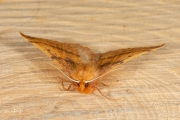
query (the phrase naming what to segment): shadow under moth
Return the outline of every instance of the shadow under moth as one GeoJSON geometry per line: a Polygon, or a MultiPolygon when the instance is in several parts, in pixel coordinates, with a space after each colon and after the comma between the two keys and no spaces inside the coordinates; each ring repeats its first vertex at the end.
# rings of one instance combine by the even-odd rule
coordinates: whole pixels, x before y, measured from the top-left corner
{"type": "Polygon", "coordinates": [[[106,74],[110,72],[116,68],[120,65],[134,58],[146,53],[150,51],[161,47],[165,45],[166,44],[158,45],[159,46],[143,47],[131,48],[121,49],[110,51],[103,53],[95,53],[87,47],[83,46],[79,44],[64,43],[56,41],[41,38],[33,37],[20,33],[22,37],[23,37],[41,50],[51,58],[59,65],[61,70],[63,70],[63,74],[67,76],[68,78],[68,82],[70,83],[68,89],[64,88],[63,82],[62,80],[62,85],[64,90],[69,90],[72,86],[78,91],[81,93],[90,94],[88,93],[93,93],[94,90],[98,90],[100,93],[102,95],[109,99],[111,99],[110,98],[106,96],[99,90],[98,85],[102,83],[103,84],[100,80],[101,77],[106,74]]]}

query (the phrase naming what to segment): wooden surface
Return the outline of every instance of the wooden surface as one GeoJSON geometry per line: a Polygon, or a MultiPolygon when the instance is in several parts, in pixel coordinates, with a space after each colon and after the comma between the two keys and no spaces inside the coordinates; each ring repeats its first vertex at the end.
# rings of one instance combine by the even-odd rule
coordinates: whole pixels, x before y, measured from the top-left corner
{"type": "Polygon", "coordinates": [[[178,0],[100,0],[75,0],[71,1],[61,0],[0,0],[0,120],[19,120],[23,119],[28,120],[34,119],[61,120],[91,120],[95,119],[102,120],[135,120],[139,119],[143,120],[147,119],[156,120],[176,120],[180,119],[180,26],[180,1],[178,0]],[[111,101],[100,95],[97,91],[93,94],[87,95],[81,94],[75,91],[63,91],[60,83],[60,79],[67,79],[51,64],[55,65],[51,59],[30,43],[23,40],[19,33],[20,31],[29,35],[66,42],[82,44],[89,47],[96,52],[103,52],[115,49],[122,48],[145,46],[158,45],[166,43],[165,47],[142,56],[122,65],[118,70],[107,75],[103,78],[104,82],[111,86],[105,86],[100,88],[103,93],[112,98],[123,98],[117,101],[111,101]]]}

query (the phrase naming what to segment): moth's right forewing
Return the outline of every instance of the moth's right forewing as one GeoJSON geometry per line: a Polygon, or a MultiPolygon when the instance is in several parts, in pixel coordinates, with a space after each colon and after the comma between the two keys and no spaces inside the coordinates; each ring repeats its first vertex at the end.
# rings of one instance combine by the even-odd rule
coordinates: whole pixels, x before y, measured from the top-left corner
{"type": "Polygon", "coordinates": [[[132,59],[134,59],[134,58],[146,53],[154,49],[160,48],[161,47],[165,45],[163,43],[162,45],[149,47],[144,47],[132,48],[122,49],[111,51],[101,54],[100,55],[99,59],[97,63],[97,65],[99,69],[100,73],[99,74],[101,75],[109,71],[115,67],[132,59]]]}

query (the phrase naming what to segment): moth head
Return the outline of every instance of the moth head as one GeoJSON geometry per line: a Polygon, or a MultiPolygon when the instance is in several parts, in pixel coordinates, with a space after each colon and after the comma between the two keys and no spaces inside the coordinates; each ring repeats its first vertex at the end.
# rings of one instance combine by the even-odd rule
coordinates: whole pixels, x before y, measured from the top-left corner
{"type": "Polygon", "coordinates": [[[74,82],[73,84],[75,89],[81,93],[89,94],[93,92],[95,89],[95,85],[91,82],[85,82],[81,81],[79,82],[74,82]]]}

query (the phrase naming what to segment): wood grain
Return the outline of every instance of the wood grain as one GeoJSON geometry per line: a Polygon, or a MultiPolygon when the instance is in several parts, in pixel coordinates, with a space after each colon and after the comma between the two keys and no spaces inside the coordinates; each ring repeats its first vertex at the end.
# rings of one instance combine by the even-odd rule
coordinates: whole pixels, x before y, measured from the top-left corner
{"type": "Polygon", "coordinates": [[[99,0],[76,0],[72,1],[54,0],[50,1],[32,0],[20,0],[16,1],[12,0],[0,0],[1,17],[0,22],[0,99],[0,119],[4,120],[21,119],[48,119],[55,120],[80,119],[85,119],[89,120],[94,119],[112,120],[127,119],[151,119],[155,120],[160,119],[169,119],[176,120],[180,119],[180,63],[180,38],[179,34],[180,18],[179,14],[180,10],[180,5],[179,1],[161,0],[146,1],[142,0],[135,1],[99,0]],[[111,97],[122,98],[121,100],[115,101],[111,101],[104,98],[97,92],[90,95],[84,95],[74,91],[63,91],[60,84],[61,79],[67,79],[58,70],[51,65],[53,61],[32,45],[21,38],[19,34],[20,30],[29,35],[65,42],[82,44],[92,49],[96,52],[104,52],[120,48],[124,48],[156,45],[166,43],[166,46],[158,50],[149,53],[132,61],[126,63],[117,70],[103,78],[105,82],[108,86],[102,86],[101,90],[105,94],[111,97]]]}

